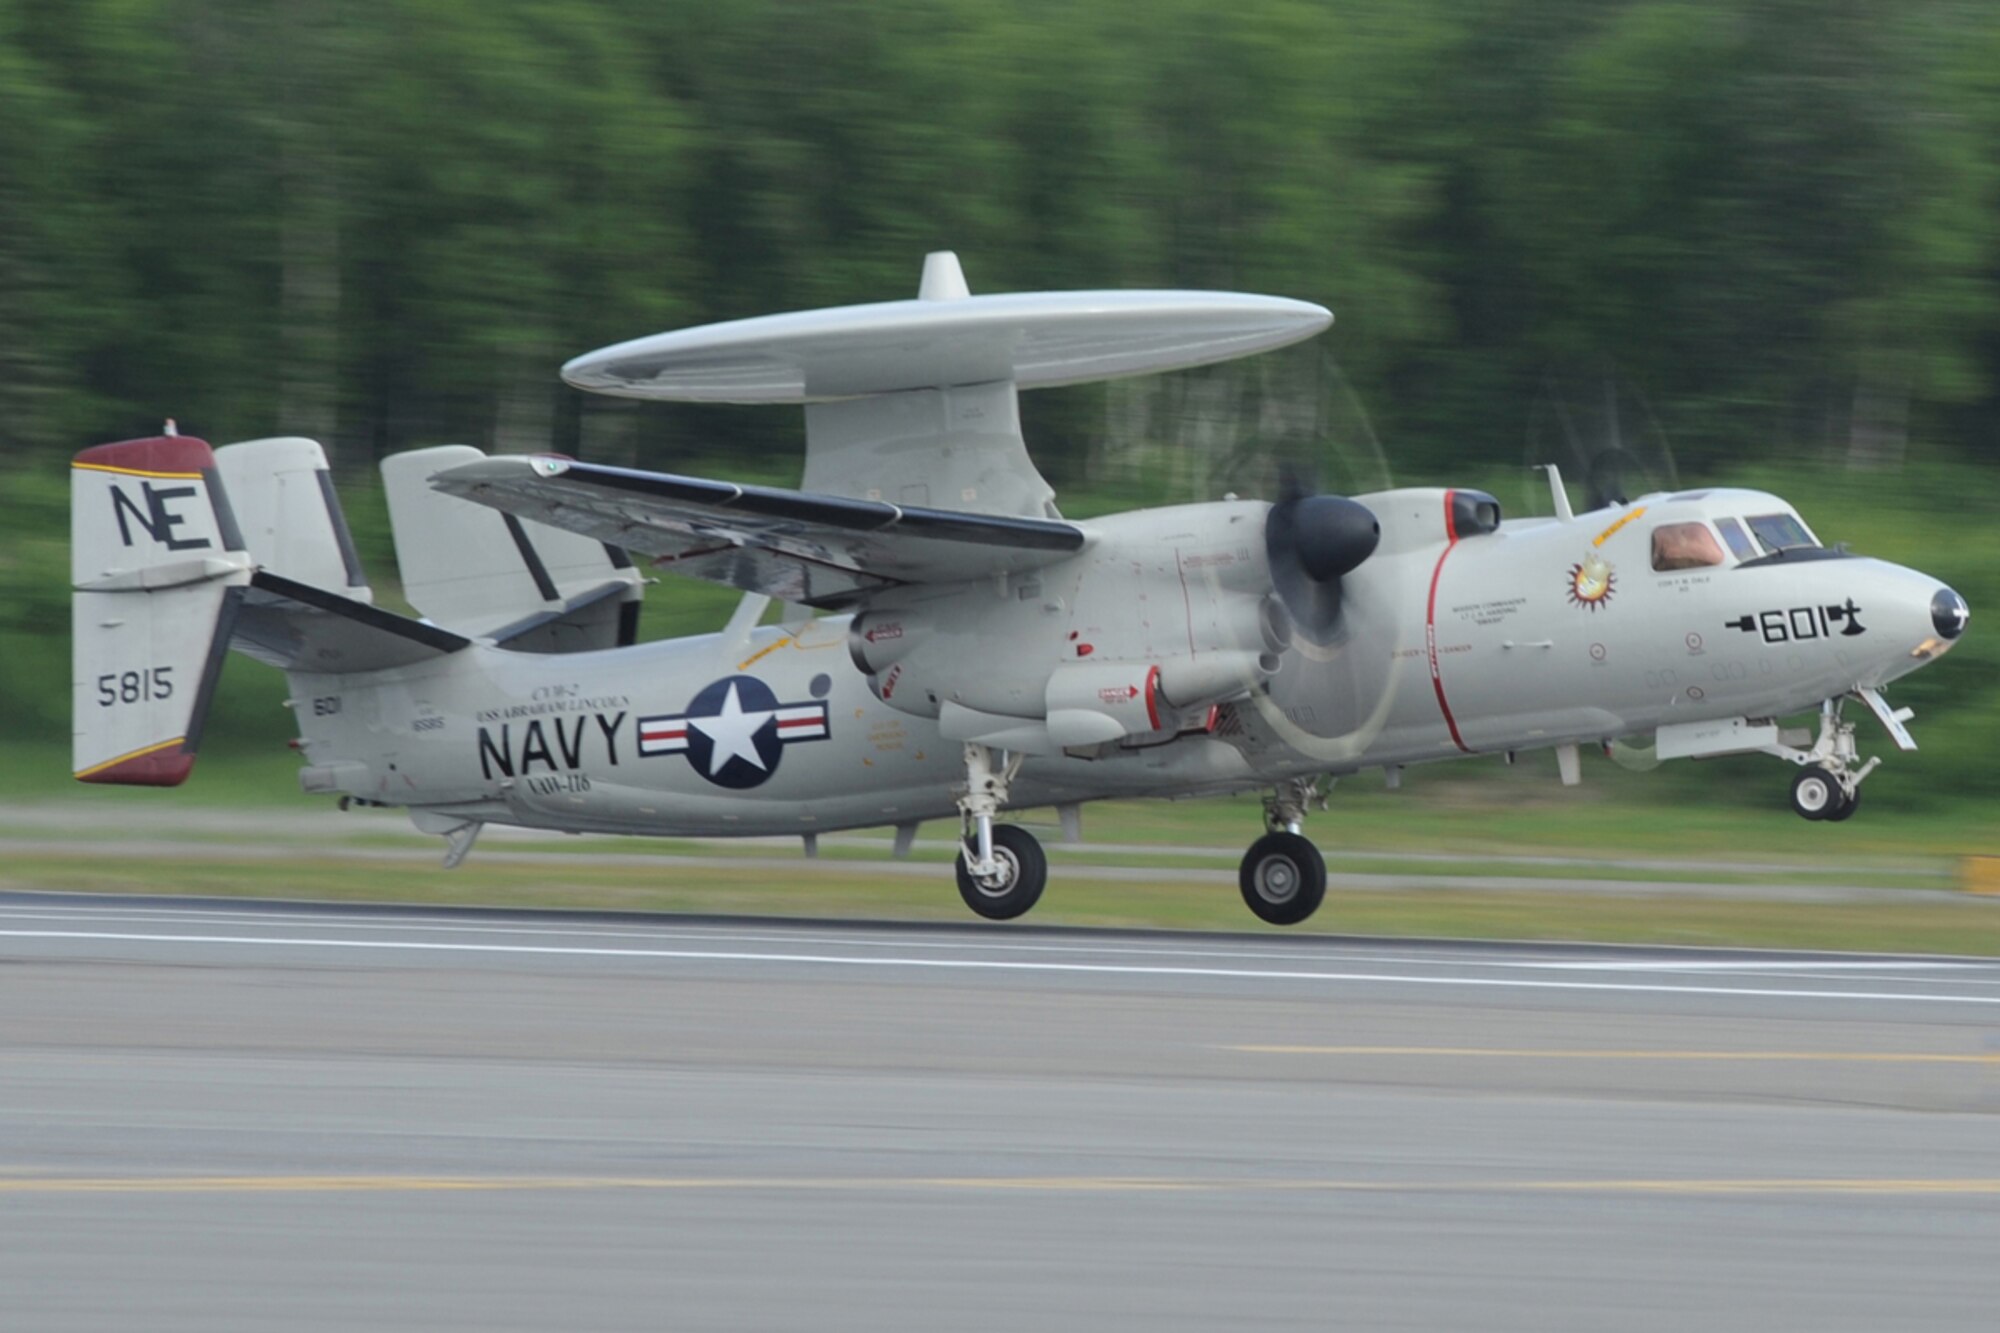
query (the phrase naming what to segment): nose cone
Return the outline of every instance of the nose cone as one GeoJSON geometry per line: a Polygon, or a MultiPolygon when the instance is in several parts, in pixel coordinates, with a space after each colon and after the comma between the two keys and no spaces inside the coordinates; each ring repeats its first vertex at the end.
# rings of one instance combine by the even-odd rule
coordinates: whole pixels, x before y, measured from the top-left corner
{"type": "Polygon", "coordinates": [[[1969,621],[1969,607],[1962,596],[1949,587],[1940,587],[1933,596],[1930,606],[1932,622],[1938,636],[1947,641],[1956,640],[1963,632],[1969,621]]]}

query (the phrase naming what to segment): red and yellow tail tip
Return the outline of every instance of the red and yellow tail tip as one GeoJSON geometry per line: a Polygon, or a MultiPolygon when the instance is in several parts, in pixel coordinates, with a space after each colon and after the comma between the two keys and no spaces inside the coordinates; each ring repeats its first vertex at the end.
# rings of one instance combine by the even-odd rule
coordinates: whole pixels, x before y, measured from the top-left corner
{"type": "Polygon", "coordinates": [[[196,478],[215,465],[214,452],[206,441],[190,436],[159,436],[97,445],[80,452],[73,457],[72,468],[157,478],[196,478]]]}
{"type": "Polygon", "coordinates": [[[191,773],[196,756],[186,748],[185,737],[177,737],[76,771],[73,775],[77,781],[94,783],[167,787],[181,785],[191,773]]]}

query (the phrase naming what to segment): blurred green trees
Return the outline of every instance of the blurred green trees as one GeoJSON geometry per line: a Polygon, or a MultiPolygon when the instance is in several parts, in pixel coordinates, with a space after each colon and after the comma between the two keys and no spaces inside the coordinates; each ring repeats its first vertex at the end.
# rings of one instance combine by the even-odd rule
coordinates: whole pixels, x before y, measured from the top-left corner
{"type": "MultiPolygon", "coordinates": [[[[1145,6],[1016,0],[0,0],[0,463],[15,472],[0,546],[1,634],[28,646],[60,624],[61,495],[43,483],[77,447],[155,431],[165,416],[216,442],[287,432],[322,438],[351,489],[385,452],[451,440],[787,480],[796,477],[797,413],[658,407],[582,398],[555,378],[563,358],[605,343],[693,322],[912,294],[924,251],[958,249],[974,290],[1196,285],[1268,291],[1327,303],[1340,320],[1322,344],[1401,480],[1474,477],[1519,464],[1556,385],[1638,400],[1690,479],[1778,466],[1939,476],[1924,494],[1989,521],[2000,388],[2000,6],[1959,0],[1157,0],[1145,6]]],[[[1081,510],[1108,420],[1101,400],[1053,394],[1027,404],[1044,466],[1081,510]]],[[[1978,561],[1960,575],[1910,553],[1985,605],[1978,561]]],[[[44,671],[24,646],[0,682],[44,671]]]]}
{"type": "Polygon", "coordinates": [[[1414,470],[1518,454],[1521,425],[1548,376],[1611,371],[1655,403],[1684,461],[1700,466],[1787,450],[1882,466],[1914,447],[1977,455],[2000,414],[1999,10],[1958,0],[1486,0],[1482,3],[1162,0],[1146,7],[959,0],[241,0],[0,0],[0,426],[11,462],[151,429],[167,414],[219,440],[285,429],[324,437],[345,469],[397,448],[451,438],[521,448],[549,442],[634,456],[676,434],[675,453],[781,453],[790,427],[751,413],[680,417],[574,399],[552,373],[568,354],[680,323],[908,293],[924,250],[958,248],[976,289],[1181,284],[1267,290],[1326,302],[1341,318],[1328,343],[1400,461],[1414,470]]]}

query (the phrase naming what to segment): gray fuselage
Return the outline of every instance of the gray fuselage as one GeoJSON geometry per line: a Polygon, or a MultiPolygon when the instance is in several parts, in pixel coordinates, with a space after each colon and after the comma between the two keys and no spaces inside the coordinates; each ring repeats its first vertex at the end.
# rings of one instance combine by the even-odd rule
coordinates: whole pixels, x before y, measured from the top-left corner
{"type": "Polygon", "coordinates": [[[1663,529],[1705,528],[1712,548],[1722,521],[1795,514],[1775,496],[1727,489],[1658,498],[1564,520],[1522,519],[1470,536],[1451,531],[1448,491],[1415,490],[1360,497],[1382,520],[1379,550],[1341,582],[1341,630],[1331,643],[1270,644],[1259,503],[1230,502],[1127,514],[1089,523],[1090,548],[1029,575],[882,600],[914,640],[900,663],[919,663],[930,698],[882,697],[890,663],[872,672],[853,649],[848,616],[594,652],[540,655],[482,646],[407,668],[357,675],[290,675],[308,763],[305,787],[452,816],[565,830],[658,834],[794,834],[953,816],[964,781],[964,715],[1054,729],[1056,672],[1129,668],[1168,682],[1202,680],[1206,696],[1120,738],[1029,751],[1009,801],[1018,808],[1123,796],[1189,795],[1247,789],[1289,778],[1631,736],[1684,722],[1794,714],[1858,686],[1882,686],[1940,652],[1930,617],[1936,580],[1882,561],[1808,549],[1777,558],[1728,548],[1721,562],[1661,570],[1663,529]],[[1257,662],[1256,677],[1216,687],[1201,663],[1257,662]],[[953,681],[973,704],[952,721],[953,681]]]}

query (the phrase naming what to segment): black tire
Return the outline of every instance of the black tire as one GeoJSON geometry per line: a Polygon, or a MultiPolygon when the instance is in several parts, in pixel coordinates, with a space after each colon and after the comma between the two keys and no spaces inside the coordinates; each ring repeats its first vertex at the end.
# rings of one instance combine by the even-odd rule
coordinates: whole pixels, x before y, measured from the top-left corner
{"type": "Polygon", "coordinates": [[[1273,832],[1258,839],[1247,851],[1239,870],[1239,886],[1246,905],[1262,920],[1273,925],[1295,925],[1308,919],[1322,903],[1326,888],[1326,867],[1317,846],[1303,836],[1288,832],[1273,832]]]}
{"type": "Polygon", "coordinates": [[[1860,792],[1858,788],[1851,792],[1842,791],[1842,800],[1838,807],[1823,816],[1829,822],[1838,822],[1847,820],[1854,814],[1860,802],[1860,792]]]}
{"type": "Polygon", "coordinates": [[[976,853],[966,846],[955,863],[958,887],[963,900],[976,914],[991,920],[1008,920],[1021,916],[1036,904],[1048,879],[1045,853],[1035,836],[1017,825],[995,825],[993,829],[994,854],[1004,869],[1000,882],[988,884],[973,878],[967,865],[976,853]]]}
{"type": "Polygon", "coordinates": [[[1803,768],[1794,779],[1791,790],[1792,809],[1804,818],[1815,821],[1829,819],[1843,803],[1844,793],[1838,779],[1827,769],[1814,765],[1803,768]]]}

